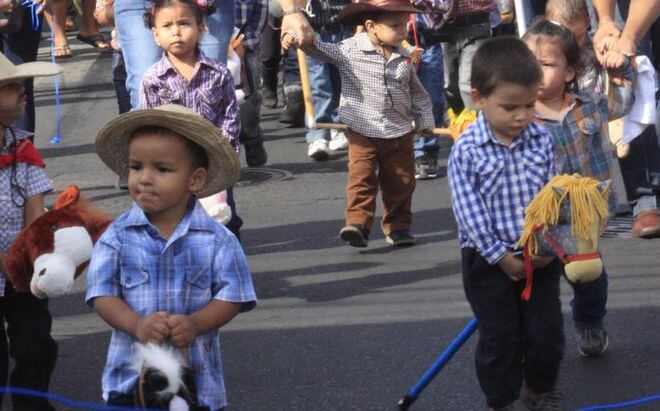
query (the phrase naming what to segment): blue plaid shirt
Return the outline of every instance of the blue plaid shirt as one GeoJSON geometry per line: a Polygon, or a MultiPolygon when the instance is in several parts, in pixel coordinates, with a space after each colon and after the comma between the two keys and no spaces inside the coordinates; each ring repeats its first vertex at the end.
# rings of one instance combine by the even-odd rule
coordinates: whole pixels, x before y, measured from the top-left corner
{"type": "Polygon", "coordinates": [[[495,264],[509,251],[513,249],[521,234],[526,208],[529,203],[554,174],[553,158],[554,150],[552,138],[546,130],[541,127],[531,123],[515,138],[509,148],[496,140],[481,111],[476,120],[458,139],[451,151],[448,169],[453,209],[458,226],[460,244],[462,248],[473,247],[491,264],[495,264]]]}
{"type": "MultiPolygon", "coordinates": [[[[114,296],[122,298],[130,308],[142,316],[159,311],[188,315],[203,308],[214,299],[243,304],[243,311],[254,308],[256,299],[245,256],[237,240],[228,230],[211,219],[196,200],[191,200],[188,211],[168,241],[163,239],[137,204],[128,212],[120,216],[106,231],[95,245],[88,272],[87,304],[91,306],[95,297],[114,296]]],[[[222,369],[219,334],[216,329],[197,337],[188,348],[188,364],[194,369],[199,401],[213,410],[227,406],[222,369]]],[[[103,398],[107,400],[111,392],[132,393],[138,375],[131,367],[134,361],[136,339],[128,334],[117,329],[113,330],[102,380],[103,398]]]]}
{"type": "Polygon", "coordinates": [[[242,43],[244,46],[254,51],[260,43],[261,34],[265,28],[268,14],[268,0],[237,0],[235,11],[235,23],[236,27],[240,27],[246,22],[248,22],[244,31],[245,37],[242,43]]]}
{"type": "MultiPolygon", "coordinates": [[[[44,168],[18,161],[15,171],[9,166],[0,169],[0,251],[6,253],[15,239],[25,226],[24,204],[27,199],[33,196],[50,192],[53,188],[44,168]],[[21,192],[12,188],[12,180],[24,191],[21,192]]],[[[2,146],[2,155],[9,155],[14,141],[18,142],[33,136],[27,131],[13,128],[6,131],[4,148],[2,146]]],[[[5,294],[6,282],[4,276],[0,272],[0,297],[5,294]]]]}

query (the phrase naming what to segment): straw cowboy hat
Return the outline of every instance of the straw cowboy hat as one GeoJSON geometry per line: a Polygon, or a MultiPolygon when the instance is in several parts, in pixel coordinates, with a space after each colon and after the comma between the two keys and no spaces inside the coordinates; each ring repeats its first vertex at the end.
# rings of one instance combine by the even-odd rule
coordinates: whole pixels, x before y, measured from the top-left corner
{"type": "Polygon", "coordinates": [[[45,62],[31,62],[18,65],[14,65],[5,55],[0,53],[0,84],[27,78],[53,76],[62,73],[62,67],[56,64],[45,62]]]}
{"type": "Polygon", "coordinates": [[[96,140],[96,149],[97,153],[104,163],[116,173],[120,174],[128,169],[128,145],[130,136],[138,129],[147,126],[163,127],[183,136],[197,144],[204,149],[209,160],[206,185],[198,195],[202,197],[220,192],[236,183],[240,176],[240,166],[238,157],[228,141],[216,126],[189,108],[174,104],[168,104],[156,108],[137,110],[120,115],[109,122],[99,131],[96,140]]]}
{"type": "Polygon", "coordinates": [[[424,3],[413,0],[358,0],[358,1],[347,5],[339,12],[338,19],[341,23],[349,25],[359,25],[363,23],[363,15],[376,12],[396,12],[419,13],[428,13],[430,10],[424,3]]]}

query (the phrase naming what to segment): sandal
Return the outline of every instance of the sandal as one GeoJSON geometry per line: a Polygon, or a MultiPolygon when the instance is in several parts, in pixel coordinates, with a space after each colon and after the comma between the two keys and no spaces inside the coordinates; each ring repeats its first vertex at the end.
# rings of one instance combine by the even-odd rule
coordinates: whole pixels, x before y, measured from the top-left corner
{"type": "Polygon", "coordinates": [[[63,58],[70,58],[72,57],[72,53],[70,48],[67,44],[63,46],[55,46],[51,48],[52,53],[56,59],[63,58]]]}
{"type": "Polygon", "coordinates": [[[80,41],[101,50],[109,50],[110,48],[103,35],[99,33],[87,36],[79,34],[75,37],[80,41]],[[106,47],[102,47],[103,44],[106,47]]]}

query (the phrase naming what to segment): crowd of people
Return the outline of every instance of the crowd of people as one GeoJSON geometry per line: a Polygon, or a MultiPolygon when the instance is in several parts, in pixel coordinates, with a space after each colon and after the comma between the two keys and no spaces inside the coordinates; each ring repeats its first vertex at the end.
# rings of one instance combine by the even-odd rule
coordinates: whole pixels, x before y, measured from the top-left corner
{"type": "MultiPolygon", "coordinates": [[[[377,192],[381,190],[384,207],[381,228],[388,243],[395,247],[414,245],[412,198],[418,179],[437,179],[440,146],[453,142],[435,128],[449,126],[449,112],[476,111],[476,119],[453,143],[448,164],[448,180],[461,250],[465,295],[478,320],[479,340],[475,354],[477,376],[489,409],[511,410],[519,396],[528,410],[561,410],[561,393],[555,388],[565,345],[558,285],[564,269],[557,258],[533,256],[531,262],[537,278],[530,301],[519,299],[527,271],[518,245],[527,205],[554,175],[577,173],[603,182],[622,178],[625,190],[609,196],[609,216],[633,211],[632,236],[646,238],[660,237],[660,146],[656,72],[659,61],[660,2],[641,0],[527,0],[515,16],[513,0],[276,0],[221,1],[181,0],[84,0],[75,3],[83,17],[77,39],[113,53],[113,77],[119,115],[102,128],[96,140],[97,154],[118,176],[118,189],[127,189],[135,205],[110,226],[95,246],[88,271],[87,303],[113,328],[102,384],[103,398],[109,405],[134,406],[138,372],[130,367],[135,342],[168,342],[182,351],[194,372],[198,410],[221,410],[227,406],[217,330],[241,312],[254,308],[257,299],[240,241],[241,218],[237,214],[232,191],[240,173],[238,157],[242,151],[249,167],[261,167],[268,163],[260,110],[284,105],[280,117],[283,127],[307,125],[307,154],[312,162],[327,160],[331,151],[348,150],[347,208],[339,237],[352,247],[367,247],[375,216],[377,192]],[[230,210],[222,218],[214,211],[219,204],[230,210]],[[305,103],[307,85],[311,91],[311,106],[305,103]],[[324,122],[338,125],[334,128],[316,127],[324,122]]],[[[3,166],[0,178],[5,228],[0,235],[0,270],[5,271],[6,252],[19,231],[45,213],[44,196],[53,189],[32,141],[35,128],[33,77],[59,75],[57,64],[35,63],[41,33],[34,20],[45,19],[53,33],[52,55],[55,59],[72,57],[67,40],[67,0],[35,1],[31,9],[0,0],[2,48],[0,59],[0,126],[3,166]]],[[[57,345],[51,336],[47,300],[16,292],[1,279],[0,384],[46,391],[57,357],[57,345]],[[9,377],[8,355],[17,363],[9,377]]],[[[596,281],[573,285],[572,315],[582,356],[598,356],[608,348],[610,336],[604,327],[608,282],[605,267],[596,281]]],[[[44,398],[12,395],[14,410],[48,410],[54,407],[44,398]]]]}

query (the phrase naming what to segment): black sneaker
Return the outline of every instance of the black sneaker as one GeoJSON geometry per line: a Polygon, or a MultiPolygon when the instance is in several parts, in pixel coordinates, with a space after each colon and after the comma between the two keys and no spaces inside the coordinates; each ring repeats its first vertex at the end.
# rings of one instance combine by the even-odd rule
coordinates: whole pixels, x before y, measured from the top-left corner
{"type": "Polygon", "coordinates": [[[435,179],[438,175],[438,167],[437,158],[429,156],[423,155],[415,159],[415,178],[421,180],[430,179],[435,179]]]}
{"type": "Polygon", "coordinates": [[[246,162],[249,167],[263,167],[266,163],[268,158],[267,153],[262,143],[251,145],[246,145],[245,148],[246,162]]]}
{"type": "Polygon", "coordinates": [[[521,397],[523,405],[530,411],[561,411],[561,401],[564,394],[560,391],[555,389],[544,393],[534,393],[527,387],[524,388],[521,397]]]}
{"type": "Polygon", "coordinates": [[[409,230],[401,230],[393,232],[386,236],[386,242],[394,246],[406,246],[415,245],[416,241],[415,237],[411,234],[409,230]]]}
{"type": "Polygon", "coordinates": [[[361,227],[354,225],[345,225],[340,231],[340,238],[345,241],[350,245],[354,247],[358,247],[362,248],[367,247],[368,241],[369,231],[361,227]]]}
{"type": "Polygon", "coordinates": [[[609,338],[607,332],[601,327],[592,327],[579,330],[578,341],[578,349],[581,356],[588,357],[593,357],[598,356],[607,350],[609,343],[609,338]]]}

